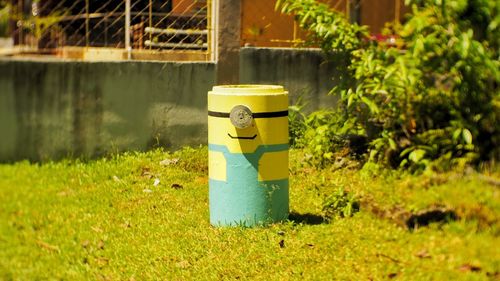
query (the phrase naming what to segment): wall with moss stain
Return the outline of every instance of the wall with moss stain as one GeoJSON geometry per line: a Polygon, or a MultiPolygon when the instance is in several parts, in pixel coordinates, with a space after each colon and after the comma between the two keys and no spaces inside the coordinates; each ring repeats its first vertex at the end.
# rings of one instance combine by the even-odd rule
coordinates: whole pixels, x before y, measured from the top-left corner
{"type": "MultiPolygon", "coordinates": [[[[216,82],[215,63],[136,62],[88,62],[47,59],[0,59],[0,163],[27,159],[36,161],[76,156],[93,157],[116,151],[131,150],[144,150],[157,146],[174,149],[184,145],[207,144],[206,94],[216,82]]],[[[281,84],[290,92],[291,104],[301,95],[308,102],[310,110],[333,105],[336,99],[325,95],[334,84],[335,70],[331,63],[325,63],[320,51],[314,50],[243,48],[240,55],[240,83],[281,84]]]]}
{"type": "Polygon", "coordinates": [[[115,62],[85,62],[45,60],[0,60],[0,161],[10,161],[22,159],[38,160],[55,159],[76,155],[95,156],[111,151],[134,150],[144,150],[155,146],[174,147],[192,144],[206,143],[206,93],[214,83],[214,64],[206,63],[115,62]]]}

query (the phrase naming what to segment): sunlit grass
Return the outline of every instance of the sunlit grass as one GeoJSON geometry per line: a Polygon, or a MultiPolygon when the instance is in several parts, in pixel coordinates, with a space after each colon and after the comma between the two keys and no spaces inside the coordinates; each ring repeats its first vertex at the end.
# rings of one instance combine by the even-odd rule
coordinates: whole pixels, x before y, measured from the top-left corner
{"type": "Polygon", "coordinates": [[[411,280],[486,280],[499,277],[500,265],[498,229],[499,209],[498,189],[475,175],[457,174],[414,176],[397,172],[363,169],[318,170],[300,165],[301,151],[291,151],[291,209],[298,218],[312,218],[309,222],[300,219],[258,228],[213,228],[208,221],[207,148],[183,150],[174,154],[158,151],[143,153],[127,153],[91,161],[65,161],[38,165],[22,162],[11,165],[0,165],[0,280],[68,279],[73,280],[101,279],[122,280],[190,280],[248,279],[265,280],[307,279],[322,280],[342,279],[352,280],[385,279],[396,277],[411,280]],[[413,229],[398,224],[397,218],[375,214],[373,205],[382,210],[403,210],[412,213],[439,205],[455,210],[461,216],[457,221],[435,223],[413,229]],[[340,187],[356,195],[362,203],[361,211],[350,218],[335,219],[329,223],[321,222],[323,198],[340,187]]]}

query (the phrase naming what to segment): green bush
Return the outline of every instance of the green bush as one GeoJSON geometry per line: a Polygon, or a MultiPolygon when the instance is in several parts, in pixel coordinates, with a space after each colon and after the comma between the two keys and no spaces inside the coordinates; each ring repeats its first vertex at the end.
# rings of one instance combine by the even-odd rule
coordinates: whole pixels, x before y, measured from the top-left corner
{"type": "Polygon", "coordinates": [[[321,110],[312,113],[304,117],[302,131],[299,138],[295,140],[296,147],[303,148],[307,156],[306,160],[309,164],[317,166],[323,166],[335,158],[335,153],[349,147],[349,138],[351,134],[356,132],[356,128],[363,129],[355,124],[351,123],[342,116],[340,112],[329,110],[321,110]]]}
{"type": "MultiPolygon", "coordinates": [[[[332,11],[325,5],[312,0],[283,0],[276,4],[283,12],[295,15],[302,27],[314,33],[321,47],[328,53],[345,53],[350,62],[345,78],[332,92],[341,95],[340,114],[342,121],[352,125],[352,130],[363,132],[370,141],[370,160],[413,169],[428,168],[441,168],[496,159],[500,159],[500,98],[498,87],[500,81],[498,8],[494,1],[479,0],[469,1],[421,0],[412,2],[412,14],[403,26],[395,26],[394,31],[404,45],[404,50],[368,40],[366,29],[355,24],[349,24],[342,14],[332,11]]],[[[324,157],[330,154],[322,152],[316,157],[324,157]]],[[[322,134],[325,138],[334,139],[330,134],[322,134]]]]}
{"type": "Polygon", "coordinates": [[[335,192],[324,200],[322,209],[323,215],[326,219],[330,221],[336,218],[352,217],[355,213],[359,211],[360,207],[359,200],[355,196],[350,193],[346,192],[343,188],[338,188],[335,192]]]}
{"type": "Polygon", "coordinates": [[[306,127],[305,124],[305,116],[302,112],[302,106],[298,105],[292,105],[294,106],[289,106],[288,110],[289,114],[288,116],[289,122],[289,144],[293,147],[299,147],[299,140],[302,139],[306,127]]]}
{"type": "Polygon", "coordinates": [[[6,37],[8,36],[8,32],[9,18],[10,11],[9,7],[6,2],[2,1],[0,1],[0,37],[6,37]]]}

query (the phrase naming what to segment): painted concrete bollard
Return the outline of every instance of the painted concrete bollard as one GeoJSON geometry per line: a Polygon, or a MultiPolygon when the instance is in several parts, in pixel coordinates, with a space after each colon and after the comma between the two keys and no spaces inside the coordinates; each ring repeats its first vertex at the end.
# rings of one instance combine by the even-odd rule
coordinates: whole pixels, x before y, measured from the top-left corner
{"type": "Polygon", "coordinates": [[[232,85],[228,86],[215,86],[208,94],[208,129],[209,163],[209,197],[210,219],[211,224],[217,226],[231,226],[235,225],[248,226],[260,225],[283,220],[288,217],[289,207],[288,172],[288,94],[282,86],[264,85],[232,85]]]}

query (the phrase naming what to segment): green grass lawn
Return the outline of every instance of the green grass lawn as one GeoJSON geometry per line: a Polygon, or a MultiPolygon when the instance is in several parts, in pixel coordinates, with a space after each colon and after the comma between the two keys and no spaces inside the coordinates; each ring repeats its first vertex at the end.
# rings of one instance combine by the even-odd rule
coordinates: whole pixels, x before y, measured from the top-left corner
{"type": "Polygon", "coordinates": [[[416,176],[369,167],[360,170],[355,167],[317,169],[302,165],[302,151],[290,151],[290,202],[293,215],[290,221],[258,228],[213,228],[208,222],[207,148],[183,150],[173,154],[159,151],[144,153],[128,153],[86,162],[74,160],[42,164],[19,163],[0,166],[0,280],[36,280],[55,279],[78,280],[98,279],[121,280],[209,280],[232,279],[273,280],[301,279],[316,280],[379,280],[388,279],[425,280],[492,280],[500,278],[500,205],[498,180],[500,173],[495,167],[480,173],[468,171],[416,176]],[[360,212],[346,218],[334,218],[327,222],[322,219],[324,198],[340,188],[344,189],[357,197],[360,203],[360,212]],[[440,210],[453,214],[442,218],[434,218],[431,212],[440,210]],[[179,158],[179,162],[162,165],[161,160],[179,158]]]}

